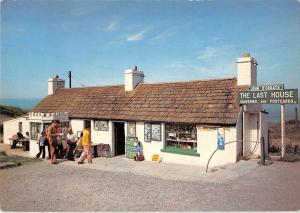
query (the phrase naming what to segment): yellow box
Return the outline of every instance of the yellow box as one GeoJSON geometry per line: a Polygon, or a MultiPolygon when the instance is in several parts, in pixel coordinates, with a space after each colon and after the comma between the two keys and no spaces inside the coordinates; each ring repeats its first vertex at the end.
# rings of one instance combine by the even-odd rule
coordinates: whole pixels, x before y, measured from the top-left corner
{"type": "Polygon", "coordinates": [[[152,161],[159,161],[160,159],[159,155],[155,154],[153,155],[152,156],[152,161]]]}

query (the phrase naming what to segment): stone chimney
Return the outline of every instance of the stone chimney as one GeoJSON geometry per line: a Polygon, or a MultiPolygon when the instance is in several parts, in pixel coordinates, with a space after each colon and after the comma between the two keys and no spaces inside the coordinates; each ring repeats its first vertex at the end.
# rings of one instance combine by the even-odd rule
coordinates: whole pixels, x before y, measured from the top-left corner
{"type": "Polygon", "coordinates": [[[244,53],[242,57],[237,59],[237,85],[246,85],[253,86],[257,85],[257,64],[258,66],[256,59],[251,57],[250,54],[251,53],[244,53]]]}
{"type": "Polygon", "coordinates": [[[58,90],[64,88],[65,88],[65,80],[61,79],[60,80],[58,75],[56,76],[48,79],[48,95],[52,95],[53,94],[58,90]]]}
{"type": "Polygon", "coordinates": [[[125,91],[130,91],[134,90],[134,89],[139,83],[143,83],[144,81],[144,75],[143,71],[139,71],[137,68],[137,66],[133,67],[135,68],[130,69],[126,69],[124,73],[125,81],[125,91]]]}

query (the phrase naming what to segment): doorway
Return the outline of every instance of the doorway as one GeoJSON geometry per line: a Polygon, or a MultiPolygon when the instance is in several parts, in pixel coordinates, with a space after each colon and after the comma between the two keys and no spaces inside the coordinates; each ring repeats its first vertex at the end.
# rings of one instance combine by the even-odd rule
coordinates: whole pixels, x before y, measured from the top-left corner
{"type": "Polygon", "coordinates": [[[259,114],[257,113],[245,113],[244,116],[244,120],[243,146],[243,152],[244,156],[248,156],[253,155],[260,154],[259,144],[260,140],[259,135],[259,131],[260,127],[259,122],[259,114]]]}
{"type": "Polygon", "coordinates": [[[115,152],[115,156],[120,155],[124,155],[125,153],[125,140],[124,123],[122,122],[114,122],[114,140],[115,152]]]}

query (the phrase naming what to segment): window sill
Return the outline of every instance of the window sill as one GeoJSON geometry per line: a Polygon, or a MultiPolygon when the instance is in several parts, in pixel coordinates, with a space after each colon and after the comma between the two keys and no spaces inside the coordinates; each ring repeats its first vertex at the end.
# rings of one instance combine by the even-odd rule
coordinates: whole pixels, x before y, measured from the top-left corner
{"type": "Polygon", "coordinates": [[[194,156],[198,157],[201,155],[199,154],[198,154],[196,150],[183,149],[179,148],[169,147],[165,147],[167,148],[161,149],[161,152],[163,152],[177,154],[186,155],[190,156],[194,156]]]}

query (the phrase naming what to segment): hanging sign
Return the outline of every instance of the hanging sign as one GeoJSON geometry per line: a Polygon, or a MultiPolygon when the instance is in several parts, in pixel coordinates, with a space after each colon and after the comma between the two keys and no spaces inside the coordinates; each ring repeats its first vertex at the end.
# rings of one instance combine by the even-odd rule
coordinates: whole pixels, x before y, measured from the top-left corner
{"type": "Polygon", "coordinates": [[[285,89],[281,90],[277,90],[257,91],[249,91],[239,92],[239,96],[238,99],[240,104],[255,104],[259,103],[264,104],[297,104],[298,102],[298,89],[285,89]]]}
{"type": "Polygon", "coordinates": [[[284,90],[284,84],[275,84],[273,85],[264,85],[252,86],[250,87],[250,91],[269,91],[280,90],[284,90]]]}
{"type": "Polygon", "coordinates": [[[221,130],[218,130],[217,141],[218,149],[220,150],[224,150],[225,148],[225,138],[224,134],[219,131],[221,130]]]}

